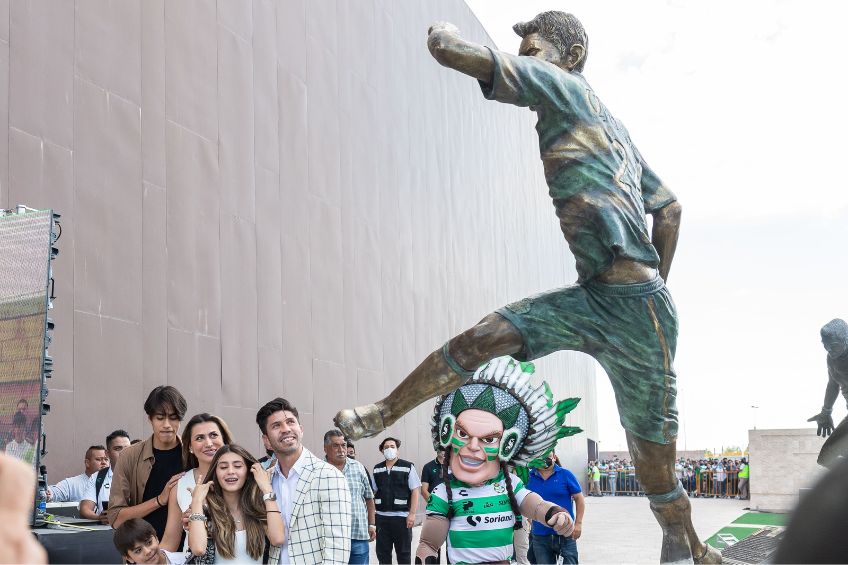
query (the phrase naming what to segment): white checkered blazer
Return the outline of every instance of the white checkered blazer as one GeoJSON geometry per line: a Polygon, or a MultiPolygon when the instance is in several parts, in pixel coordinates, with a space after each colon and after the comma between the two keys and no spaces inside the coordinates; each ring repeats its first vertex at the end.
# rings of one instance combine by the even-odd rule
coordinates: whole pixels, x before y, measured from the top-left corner
{"type": "MultiPolygon", "coordinates": [[[[297,482],[295,499],[287,538],[289,561],[294,564],[348,563],[350,554],[351,526],[351,497],[345,476],[335,467],[317,458],[310,452],[304,448],[307,459],[297,482]]],[[[275,564],[279,563],[281,552],[279,547],[271,547],[269,554],[269,563],[275,564]]]]}

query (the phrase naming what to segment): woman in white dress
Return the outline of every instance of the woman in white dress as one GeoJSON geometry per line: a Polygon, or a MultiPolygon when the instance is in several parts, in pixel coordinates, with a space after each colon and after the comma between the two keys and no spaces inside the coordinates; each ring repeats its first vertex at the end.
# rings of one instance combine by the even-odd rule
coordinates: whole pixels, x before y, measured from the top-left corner
{"type": "Polygon", "coordinates": [[[194,416],[189,420],[182,435],[182,449],[184,474],[169,494],[167,523],[160,547],[169,551],[188,550],[187,540],[181,544],[184,531],[184,521],[187,517],[191,501],[191,489],[206,476],[216,452],[225,445],[232,443],[232,438],[227,424],[219,417],[204,412],[194,416]]]}
{"type": "Polygon", "coordinates": [[[240,446],[233,444],[219,449],[203,482],[193,488],[188,535],[189,548],[194,556],[208,555],[209,546],[214,545],[214,563],[261,563],[267,544],[279,546],[285,543],[285,527],[271,484],[270,475],[252,455],[240,446]]]}

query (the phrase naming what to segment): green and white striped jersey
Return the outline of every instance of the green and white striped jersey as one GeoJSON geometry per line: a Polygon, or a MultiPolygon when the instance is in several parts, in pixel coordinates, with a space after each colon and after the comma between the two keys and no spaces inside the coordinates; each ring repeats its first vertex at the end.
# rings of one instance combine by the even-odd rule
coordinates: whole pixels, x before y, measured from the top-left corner
{"type": "MultiPolygon", "coordinates": [[[[512,560],[514,554],[513,539],[513,529],[515,518],[510,505],[505,479],[502,471],[498,476],[479,486],[473,487],[455,479],[450,480],[453,499],[451,503],[454,513],[449,526],[447,553],[451,563],[459,564],[468,563],[482,563],[512,560]]],[[[447,516],[449,507],[445,484],[440,484],[433,491],[427,507],[427,515],[447,516]]],[[[516,500],[519,506],[529,491],[516,475],[510,474],[516,500]]]]}

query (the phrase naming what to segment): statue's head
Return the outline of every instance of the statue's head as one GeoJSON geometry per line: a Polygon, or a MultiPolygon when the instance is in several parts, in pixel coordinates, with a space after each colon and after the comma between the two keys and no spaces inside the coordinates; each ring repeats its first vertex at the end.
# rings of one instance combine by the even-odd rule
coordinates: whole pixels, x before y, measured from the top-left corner
{"type": "Polygon", "coordinates": [[[582,72],[588,52],[588,37],[582,24],[573,14],[557,11],[548,11],[539,14],[531,21],[518,23],[513,26],[513,30],[523,39],[519,51],[519,55],[534,56],[554,64],[568,71],[582,72]]]}
{"type": "Polygon", "coordinates": [[[534,466],[543,467],[545,458],[552,452],[558,439],[577,433],[581,429],[564,426],[565,415],[578,403],[577,397],[554,403],[550,389],[545,381],[535,386],[529,381],[535,367],[530,363],[521,363],[509,357],[502,357],[493,360],[479,368],[466,384],[450,394],[439,397],[436,402],[431,429],[435,447],[447,448],[446,462],[455,478],[468,484],[480,484],[497,476],[505,463],[512,462],[520,467],[534,466]]]}
{"type": "Polygon", "coordinates": [[[841,319],[836,318],[827,323],[821,330],[821,336],[822,342],[830,357],[835,358],[841,357],[848,352],[848,323],[841,319]]]}

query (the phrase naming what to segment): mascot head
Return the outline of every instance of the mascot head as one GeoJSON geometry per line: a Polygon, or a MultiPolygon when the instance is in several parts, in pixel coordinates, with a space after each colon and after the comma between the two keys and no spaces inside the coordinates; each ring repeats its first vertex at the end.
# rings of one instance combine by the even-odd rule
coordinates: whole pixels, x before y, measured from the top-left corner
{"type": "Polygon", "coordinates": [[[519,362],[509,357],[499,357],[480,367],[468,382],[453,392],[438,398],[431,423],[435,448],[444,447],[447,451],[445,461],[456,479],[470,485],[481,484],[497,476],[504,463],[511,462],[519,468],[544,466],[544,460],[553,451],[558,439],[580,432],[580,428],[564,426],[565,415],[580,401],[577,397],[554,403],[551,391],[546,382],[534,387],[530,381],[535,367],[530,363],[519,362]]]}

